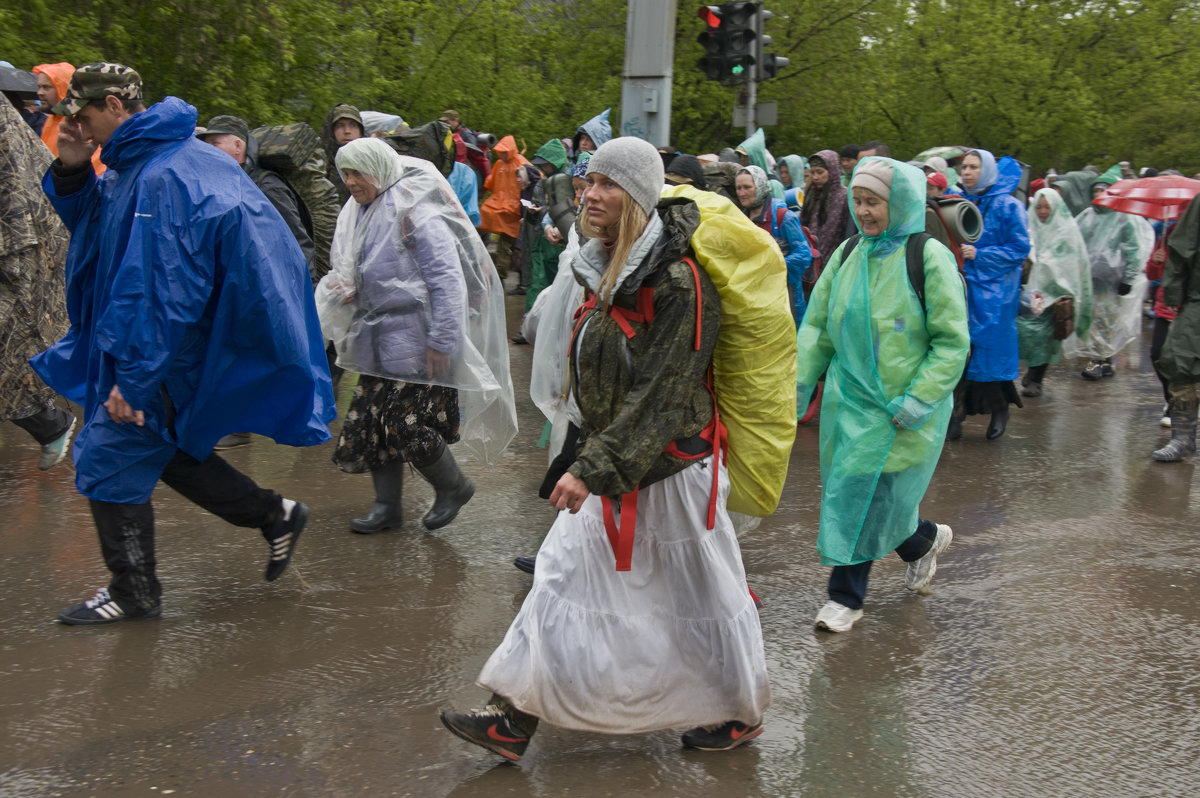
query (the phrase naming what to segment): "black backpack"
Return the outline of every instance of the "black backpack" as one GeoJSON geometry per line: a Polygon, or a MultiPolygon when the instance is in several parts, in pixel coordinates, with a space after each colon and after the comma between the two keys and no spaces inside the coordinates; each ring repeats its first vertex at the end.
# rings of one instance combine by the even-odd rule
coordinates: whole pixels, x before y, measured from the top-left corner
{"type": "Polygon", "coordinates": [[[455,145],[449,125],[438,120],[413,128],[403,128],[384,137],[387,142],[401,154],[420,158],[431,162],[443,176],[449,177],[455,162],[455,145]]]}

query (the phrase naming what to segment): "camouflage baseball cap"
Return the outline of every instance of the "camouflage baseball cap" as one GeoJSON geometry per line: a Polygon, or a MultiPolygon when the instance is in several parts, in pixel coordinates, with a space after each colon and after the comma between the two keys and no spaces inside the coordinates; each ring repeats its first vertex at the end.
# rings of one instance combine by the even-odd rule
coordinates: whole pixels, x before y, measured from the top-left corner
{"type": "Polygon", "coordinates": [[[248,124],[240,118],[230,115],[219,115],[211,118],[207,123],[199,136],[203,138],[211,135],[224,134],[231,134],[238,137],[244,142],[248,142],[249,134],[248,124]]]}
{"type": "Polygon", "coordinates": [[[63,99],[49,110],[51,114],[62,116],[71,116],[79,112],[88,102],[112,95],[125,100],[142,100],[142,81],[139,74],[131,68],[122,64],[107,62],[98,62],[81,66],[73,74],[67,91],[63,99]]]}

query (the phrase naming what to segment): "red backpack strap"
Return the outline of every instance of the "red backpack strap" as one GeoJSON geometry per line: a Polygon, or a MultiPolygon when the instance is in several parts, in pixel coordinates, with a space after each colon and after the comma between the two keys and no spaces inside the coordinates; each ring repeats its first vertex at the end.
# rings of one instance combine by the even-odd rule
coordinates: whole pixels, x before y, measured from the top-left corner
{"type": "Polygon", "coordinates": [[[775,218],[775,232],[781,229],[788,210],[786,206],[781,205],[776,207],[775,218]]]}
{"type": "Polygon", "coordinates": [[[682,260],[689,265],[693,273],[696,297],[696,311],[697,315],[694,347],[694,351],[700,351],[701,347],[701,325],[702,307],[701,284],[699,276],[698,266],[692,258],[685,256],[682,260]]]}
{"type": "Polygon", "coordinates": [[[617,571],[631,571],[632,552],[636,529],[637,504],[639,488],[635,487],[632,492],[624,494],[621,498],[621,514],[619,527],[614,517],[612,500],[608,497],[601,497],[605,530],[614,553],[617,571]]]}

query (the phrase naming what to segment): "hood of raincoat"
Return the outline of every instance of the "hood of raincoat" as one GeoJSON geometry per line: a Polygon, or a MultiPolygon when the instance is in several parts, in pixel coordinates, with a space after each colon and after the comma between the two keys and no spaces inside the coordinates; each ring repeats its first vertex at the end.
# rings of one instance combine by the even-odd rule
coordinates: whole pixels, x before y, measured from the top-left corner
{"type": "Polygon", "coordinates": [[[539,148],[535,154],[535,158],[542,158],[555,167],[556,171],[561,172],[565,171],[568,165],[568,161],[566,149],[561,140],[556,138],[548,141],[539,148]]]}
{"type": "MultiPolygon", "coordinates": [[[[888,200],[889,220],[888,227],[878,236],[864,236],[864,241],[868,243],[873,252],[885,253],[890,252],[910,235],[925,230],[926,198],[926,180],[923,170],[896,160],[879,156],[870,156],[857,162],[856,172],[866,164],[882,161],[894,169],[891,190],[888,200]]],[[[851,192],[848,196],[849,209],[856,227],[861,232],[861,227],[855,214],[855,203],[851,192]]]]}
{"type": "Polygon", "coordinates": [[[597,148],[612,138],[612,130],[608,119],[612,108],[608,108],[586,122],[580,125],[572,139],[572,152],[579,154],[580,150],[579,146],[581,134],[586,133],[592,140],[597,148]]]}
{"type": "Polygon", "coordinates": [[[75,67],[66,62],[51,64],[43,64],[33,67],[31,71],[36,74],[45,74],[55,86],[60,100],[66,95],[71,78],[75,71],[75,67]]]}
{"type": "Polygon", "coordinates": [[[150,156],[154,155],[166,145],[176,142],[193,139],[197,120],[197,110],[177,97],[168,97],[143,112],[135,114],[120,125],[104,145],[101,158],[105,165],[120,172],[133,168],[150,156]]]}
{"type": "Polygon", "coordinates": [[[1009,156],[1004,156],[998,162],[991,152],[984,150],[972,150],[965,154],[975,153],[981,160],[980,176],[974,189],[963,189],[967,195],[979,198],[1010,194],[1019,184],[1022,175],[1020,165],[1017,161],[1009,156]]]}
{"type": "Polygon", "coordinates": [[[482,458],[493,464],[516,432],[515,403],[509,374],[503,287],[482,242],[447,181],[429,161],[399,154],[381,139],[369,138],[350,142],[337,153],[338,170],[356,169],[384,189],[368,206],[349,200],[339,215],[331,253],[331,270],[316,287],[316,302],[325,336],[334,342],[340,365],[348,370],[390,379],[452,387],[460,390],[461,438],[482,458]],[[451,357],[449,372],[431,375],[427,368],[427,348],[451,357]]]}
{"type": "Polygon", "coordinates": [[[815,161],[820,161],[822,166],[830,173],[829,182],[825,185],[830,185],[833,183],[841,183],[842,169],[838,153],[830,149],[826,149],[817,152],[807,160],[810,168],[815,161]]]}
{"type": "Polygon", "coordinates": [[[727,147],[721,149],[718,155],[718,162],[735,163],[740,164],[740,160],[737,153],[733,148],[727,147]]]}
{"type": "Polygon", "coordinates": [[[745,153],[751,164],[757,166],[767,173],[770,169],[765,141],[765,134],[762,128],[758,128],[755,133],[740,144],[737,150],[745,153]]]}
{"type": "MultiPolygon", "coordinates": [[[[221,436],[238,431],[256,432],[290,445],[314,445],[329,439],[327,424],[336,415],[327,363],[304,255],[281,217],[237,163],[218,150],[193,138],[197,110],[177,98],[169,97],[124,122],[104,146],[104,161],[112,168],[100,179],[89,177],[84,189],[59,197],[48,175],[42,186],[73,235],[66,268],[70,333],[32,362],[39,375],[59,393],[87,406],[88,418],[115,384],[133,407],[147,409],[161,408],[164,388],[175,406],[174,434],[155,418],[156,431],[193,457],[204,459],[221,436]]],[[[103,475],[76,473],[79,485],[90,484],[103,475]]],[[[131,500],[90,496],[107,501],[131,500]]]]}
{"type": "Polygon", "coordinates": [[[1102,174],[1093,180],[1092,185],[1103,184],[1107,186],[1111,186],[1123,179],[1120,167],[1119,165],[1114,165],[1107,170],[1102,174]]]}
{"type": "Polygon", "coordinates": [[[784,184],[785,189],[794,187],[803,189],[804,184],[804,173],[807,166],[807,160],[801,156],[793,154],[784,156],[780,159],[781,163],[787,166],[790,180],[784,184]]]}

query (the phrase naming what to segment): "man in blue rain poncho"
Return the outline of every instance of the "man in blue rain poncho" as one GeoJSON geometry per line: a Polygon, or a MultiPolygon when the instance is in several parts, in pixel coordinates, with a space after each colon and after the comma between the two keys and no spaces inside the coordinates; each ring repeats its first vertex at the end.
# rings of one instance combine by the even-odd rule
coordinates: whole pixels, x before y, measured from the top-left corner
{"type": "Polygon", "coordinates": [[[1019,374],[1017,321],[1022,266],[1030,251],[1027,213],[1023,204],[1011,195],[1021,178],[1020,165],[1007,155],[999,161],[987,150],[972,150],[964,155],[961,165],[961,184],[968,198],[976,203],[983,218],[983,233],[975,244],[961,244],[968,295],[971,353],[965,379],[956,392],[954,414],[948,430],[948,438],[954,440],[962,436],[961,424],[966,415],[990,413],[991,417],[986,433],[987,440],[995,440],[1004,434],[1011,404],[1022,404],[1013,382],[1019,374]]]}
{"type": "Polygon", "coordinates": [[[851,179],[851,211],[861,235],[847,240],[833,254],[815,285],[798,337],[798,408],[803,412],[821,374],[828,369],[820,415],[821,515],[817,547],[823,564],[833,566],[828,588],[829,599],[816,618],[817,628],[847,632],[861,616],[871,563],[894,550],[907,563],[906,588],[924,593],[936,570],[937,558],[953,538],[950,527],[918,519],[918,508],[939,459],[952,407],[952,392],[963,370],[969,346],[966,303],[954,256],[934,239],[923,244],[924,303],[918,298],[908,274],[906,252],[910,235],[925,231],[925,176],[918,168],[886,158],[870,157],[859,162],[851,179]]]}
{"type": "Polygon", "coordinates": [[[58,620],[70,625],[88,625],[159,616],[161,587],[155,575],[154,528],[150,498],[158,479],[233,525],[260,528],[269,546],[266,581],[277,579],[287,567],[307,517],[308,507],[259,487],[212,452],[215,442],[228,432],[251,431],[290,445],[314,445],[329,439],[327,424],[335,415],[329,374],[303,254],[281,217],[235,161],[193,137],[196,109],[173,96],[145,109],[139,74],[121,64],[97,63],[79,68],[55,113],[64,115],[59,153],[42,185],[72,235],[66,270],[67,302],[71,328],[64,338],[32,361],[39,375],[58,392],[84,406],[84,426],[74,449],[77,487],[89,500],[112,583],[91,599],[61,611],[58,620]],[[108,171],[99,180],[90,166],[91,151],[100,144],[108,171]]]}

